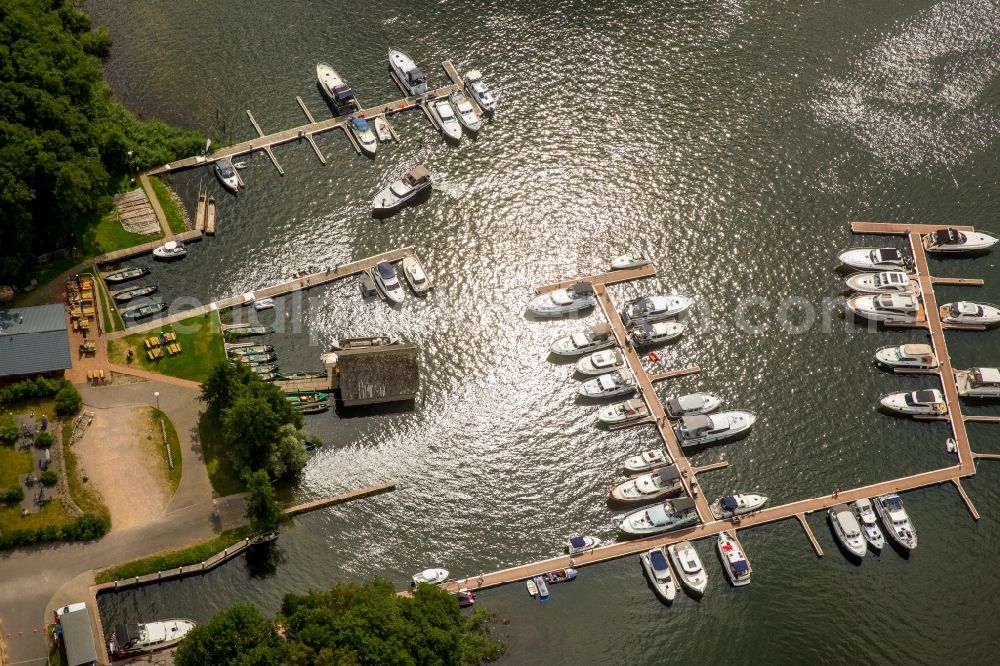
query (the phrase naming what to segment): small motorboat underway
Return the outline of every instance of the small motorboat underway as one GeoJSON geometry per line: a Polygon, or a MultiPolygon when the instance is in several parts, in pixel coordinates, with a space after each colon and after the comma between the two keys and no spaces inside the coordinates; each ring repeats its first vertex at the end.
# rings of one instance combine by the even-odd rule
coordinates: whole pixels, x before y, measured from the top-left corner
{"type": "Polygon", "coordinates": [[[919,282],[902,271],[887,271],[874,273],[870,272],[864,273],[857,273],[848,277],[845,281],[847,286],[855,292],[866,293],[906,293],[919,292],[920,288],[919,282]]]}
{"type": "Polygon", "coordinates": [[[433,286],[429,278],[425,273],[422,266],[419,261],[415,256],[407,256],[402,259],[402,267],[404,276],[407,282],[416,295],[424,295],[428,293],[433,286]]]}
{"type": "Polygon", "coordinates": [[[748,431],[752,426],[756,419],[755,415],[747,411],[733,410],[710,415],[683,416],[674,427],[681,446],[691,446],[702,445],[729,439],[748,431]]]}
{"type": "Polygon", "coordinates": [[[565,544],[565,551],[570,555],[578,555],[600,546],[601,542],[597,537],[579,535],[570,537],[565,544]]]}
{"type": "Polygon", "coordinates": [[[613,258],[610,265],[612,270],[622,270],[639,267],[649,264],[650,260],[645,252],[637,251],[631,251],[623,255],[613,258]]]}
{"type": "Polygon", "coordinates": [[[692,301],[687,297],[675,295],[656,295],[652,296],[644,296],[628,301],[620,313],[623,322],[626,326],[630,326],[641,323],[658,321],[679,315],[689,308],[692,301]]]}
{"type": "Polygon", "coordinates": [[[131,319],[139,319],[154,315],[167,310],[168,306],[165,302],[154,302],[133,307],[128,309],[121,313],[124,318],[131,319]]]}
{"type": "Polygon", "coordinates": [[[262,299],[257,299],[253,302],[253,306],[255,311],[262,311],[274,308],[274,300],[271,298],[260,298],[262,299]]]}
{"type": "Polygon", "coordinates": [[[574,580],[578,574],[577,570],[573,568],[565,568],[556,570],[542,574],[542,578],[549,584],[555,584],[563,582],[568,582],[574,580]]]}
{"type": "Polygon", "coordinates": [[[448,578],[449,574],[448,570],[441,568],[430,568],[413,575],[411,579],[413,585],[417,585],[421,583],[434,584],[438,584],[443,582],[448,578]]]}
{"type": "Polygon", "coordinates": [[[941,391],[937,389],[926,389],[910,392],[891,393],[880,398],[880,404],[887,410],[900,414],[913,416],[917,415],[928,416],[944,415],[948,413],[948,407],[941,391]]]}
{"type": "Polygon", "coordinates": [[[170,260],[183,258],[187,254],[187,250],[184,244],[180,241],[168,241],[151,252],[155,258],[163,260],[170,260]]]}
{"type": "Polygon", "coordinates": [[[649,416],[649,411],[645,403],[642,399],[632,399],[623,402],[603,407],[598,411],[598,422],[608,425],[614,425],[643,418],[649,416]]]}
{"type": "Polygon", "coordinates": [[[579,282],[569,287],[558,289],[536,296],[529,301],[527,308],[532,314],[541,317],[557,317],[595,307],[597,303],[592,284],[584,282],[579,282]]]}
{"type": "Polygon", "coordinates": [[[395,270],[391,263],[383,261],[378,263],[371,271],[372,277],[382,292],[389,301],[397,304],[402,303],[405,297],[405,293],[399,281],[395,270]]]}
{"type": "Polygon", "coordinates": [[[234,193],[238,192],[241,185],[241,181],[232,163],[229,159],[224,158],[217,160],[214,164],[214,171],[220,181],[225,188],[234,193]]]}
{"type": "Polygon", "coordinates": [[[940,306],[939,313],[942,321],[946,323],[979,325],[988,326],[1000,323],[1000,307],[992,304],[963,301],[944,304],[940,306]]]}
{"type": "Polygon", "coordinates": [[[574,356],[584,354],[614,346],[616,342],[613,332],[609,325],[605,323],[600,323],[579,332],[564,336],[554,341],[550,347],[550,351],[554,354],[562,356],[574,356]]]}
{"type": "Polygon", "coordinates": [[[685,324],[670,322],[644,323],[632,329],[629,337],[634,347],[651,346],[668,342],[678,338],[682,335],[685,329],[685,324]]]}
{"type": "Polygon", "coordinates": [[[648,579],[658,597],[667,603],[672,603],[676,596],[677,588],[672,576],[671,570],[664,553],[662,547],[655,547],[640,555],[640,559],[648,579]]]}
{"type": "Polygon", "coordinates": [[[710,505],[711,510],[716,519],[725,519],[754,512],[764,505],[768,501],[768,497],[757,494],[734,494],[725,496],[717,500],[710,505]]]}
{"type": "Polygon", "coordinates": [[[379,115],[374,117],[372,120],[372,125],[377,138],[382,143],[387,143],[393,140],[393,135],[389,125],[384,116],[379,115]]]}
{"type": "Polygon", "coordinates": [[[951,228],[938,230],[923,237],[922,243],[926,251],[931,253],[954,254],[981,252],[988,250],[1000,240],[990,235],[979,232],[964,232],[951,228]]]}
{"type": "Polygon", "coordinates": [[[372,203],[372,209],[375,214],[392,212],[414,201],[422,193],[431,189],[433,185],[433,178],[425,165],[417,165],[401,178],[391,183],[376,195],[372,203]]]}
{"type": "Polygon", "coordinates": [[[363,118],[356,117],[352,117],[348,124],[349,129],[356,139],[362,152],[373,157],[377,154],[378,142],[368,121],[363,118]]]}
{"type": "Polygon", "coordinates": [[[581,374],[590,376],[602,374],[611,371],[622,369],[627,367],[627,362],[624,355],[621,350],[617,349],[609,349],[596,352],[578,361],[575,366],[575,371],[581,374]]]}
{"type": "Polygon", "coordinates": [[[695,597],[703,596],[707,583],[707,572],[705,571],[699,556],[693,545],[688,541],[682,541],[668,546],[667,550],[681,585],[689,594],[695,597]]]}
{"type": "Polygon", "coordinates": [[[472,135],[477,135],[482,126],[482,122],[479,116],[476,112],[472,104],[462,91],[459,90],[452,93],[448,99],[457,114],[458,119],[464,128],[472,135]]]}
{"type": "Polygon", "coordinates": [[[866,498],[862,498],[851,503],[850,507],[860,525],[862,533],[868,543],[869,547],[875,550],[881,550],[885,544],[885,539],[881,530],[878,525],[877,517],[870,500],[866,498]]]}
{"type": "Polygon", "coordinates": [[[838,504],[828,509],[827,515],[838,541],[849,554],[859,559],[863,558],[867,552],[867,542],[862,533],[861,527],[854,514],[847,504],[838,504]]]}
{"type": "Polygon", "coordinates": [[[924,319],[920,297],[910,294],[885,294],[861,294],[850,297],[846,303],[846,307],[850,313],[856,316],[883,323],[912,324],[924,319]]]}
{"type": "Polygon", "coordinates": [[[695,393],[681,396],[675,396],[668,399],[665,404],[666,415],[671,419],[678,419],[684,416],[691,416],[708,414],[718,409],[722,404],[722,399],[707,393],[695,393]]]}
{"type": "Polygon", "coordinates": [[[496,103],[495,99],[483,81],[481,73],[477,70],[472,70],[467,72],[464,78],[464,83],[466,88],[472,97],[483,111],[488,114],[494,113],[496,108],[496,103]]]}
{"type": "Polygon", "coordinates": [[[194,629],[196,625],[194,621],[186,619],[171,619],[143,624],[131,623],[116,624],[108,644],[109,655],[114,659],[166,649],[175,645],[194,629]]]}
{"type": "Polygon", "coordinates": [[[654,502],[664,499],[676,498],[685,493],[685,487],[680,473],[676,465],[672,464],[648,473],[627,480],[612,488],[609,493],[609,501],[620,504],[645,504],[654,502]]]}
{"type": "Polygon", "coordinates": [[[691,526],[697,523],[699,519],[694,500],[689,497],[681,497],[676,499],[656,504],[619,518],[618,525],[622,532],[629,535],[640,536],[656,534],[691,526]]]}
{"type": "Polygon", "coordinates": [[[975,367],[968,370],[960,370],[955,372],[956,384],[959,396],[975,398],[1000,398],[1000,368],[975,367]]]}
{"type": "Polygon", "coordinates": [[[351,89],[331,66],[322,62],[316,65],[316,73],[318,82],[322,91],[329,101],[335,112],[339,115],[351,113],[357,110],[357,102],[351,89]]]}
{"type": "Polygon", "coordinates": [[[891,493],[875,498],[874,503],[875,509],[888,531],[890,537],[898,544],[908,550],[914,550],[918,544],[915,530],[906,512],[901,497],[897,494],[891,493]]]}
{"type": "Polygon", "coordinates": [[[426,77],[407,54],[397,49],[390,49],[388,55],[391,68],[406,91],[412,96],[421,95],[428,91],[426,77]]]}
{"type": "Polygon", "coordinates": [[[903,345],[882,347],[876,351],[875,358],[878,363],[889,368],[921,368],[926,369],[935,368],[940,364],[930,344],[904,344],[903,345]]]}
{"type": "Polygon", "coordinates": [[[106,275],[104,278],[108,283],[115,284],[137,279],[143,277],[149,273],[149,269],[144,267],[126,267],[106,275]]]}
{"type": "Polygon", "coordinates": [[[628,458],[624,461],[622,466],[623,472],[627,475],[641,474],[672,463],[672,461],[663,448],[655,450],[649,450],[628,458]]]}
{"type": "Polygon", "coordinates": [[[446,139],[453,141],[460,141],[462,137],[462,126],[458,119],[454,110],[447,98],[435,101],[431,104],[432,114],[446,139]]]}
{"type": "Polygon", "coordinates": [[[125,303],[135,299],[155,293],[159,288],[155,285],[128,288],[114,293],[113,297],[116,303],[125,303]]]}
{"type": "Polygon", "coordinates": [[[628,369],[621,369],[595,377],[582,383],[578,389],[578,393],[581,397],[599,399],[610,398],[633,394],[637,389],[638,385],[634,374],[628,369]]]}
{"type": "Polygon", "coordinates": [[[838,258],[845,266],[866,271],[889,271],[901,269],[909,271],[912,266],[912,260],[904,255],[901,251],[895,248],[862,248],[842,252],[838,258]]]}
{"type": "Polygon", "coordinates": [[[723,531],[718,534],[717,545],[717,550],[723,565],[724,570],[731,584],[735,586],[743,586],[749,584],[752,572],[750,564],[741,545],[733,533],[723,531]]]}

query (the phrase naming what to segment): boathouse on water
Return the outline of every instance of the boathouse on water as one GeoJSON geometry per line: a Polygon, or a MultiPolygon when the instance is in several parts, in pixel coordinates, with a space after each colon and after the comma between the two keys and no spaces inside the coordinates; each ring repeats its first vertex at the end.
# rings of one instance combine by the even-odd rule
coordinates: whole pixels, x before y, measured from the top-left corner
{"type": "Polygon", "coordinates": [[[416,346],[409,344],[396,344],[383,346],[344,349],[336,352],[341,402],[346,406],[352,406],[414,400],[419,387],[419,366],[416,346]]]}

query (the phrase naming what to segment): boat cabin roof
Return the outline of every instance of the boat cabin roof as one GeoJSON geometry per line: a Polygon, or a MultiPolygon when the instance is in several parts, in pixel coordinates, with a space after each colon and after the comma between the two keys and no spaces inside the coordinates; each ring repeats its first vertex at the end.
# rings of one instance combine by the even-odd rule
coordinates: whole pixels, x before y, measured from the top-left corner
{"type": "Polygon", "coordinates": [[[909,281],[909,277],[904,273],[900,271],[886,271],[878,274],[879,280],[882,284],[889,284],[898,285],[907,284],[909,281]]]}
{"type": "Polygon", "coordinates": [[[589,331],[592,336],[606,336],[611,334],[612,330],[609,324],[605,323],[600,323],[590,327],[589,331]]]}
{"type": "Polygon", "coordinates": [[[470,70],[466,75],[467,78],[471,80],[477,80],[482,78],[481,72],[478,70],[470,70]]]}
{"type": "Polygon", "coordinates": [[[648,554],[652,568],[657,571],[665,571],[668,569],[668,565],[661,548],[655,548],[648,551],[648,554]]]}
{"type": "Polygon", "coordinates": [[[912,395],[914,402],[920,404],[933,404],[942,402],[941,393],[935,389],[926,389],[913,392],[912,395]]]}
{"type": "Polygon", "coordinates": [[[931,346],[926,344],[902,344],[902,350],[905,355],[916,357],[929,355],[933,354],[933,350],[931,346]]]}
{"type": "Polygon", "coordinates": [[[381,277],[386,280],[391,279],[395,279],[396,277],[395,271],[389,262],[379,262],[376,267],[381,277]]]}
{"type": "Polygon", "coordinates": [[[962,315],[977,316],[981,314],[982,308],[977,304],[970,302],[961,301],[956,303],[952,307],[953,311],[962,315]]]}
{"type": "Polygon", "coordinates": [[[420,183],[430,177],[430,173],[426,166],[422,165],[416,165],[408,174],[410,178],[420,183]]]}
{"type": "Polygon", "coordinates": [[[724,510],[729,511],[735,511],[739,507],[739,503],[737,499],[733,496],[726,496],[721,499],[721,505],[724,510]]]}
{"type": "Polygon", "coordinates": [[[670,482],[676,479],[680,478],[680,473],[675,463],[673,464],[662,468],[658,472],[659,478],[665,482],[670,482]]]}
{"type": "Polygon", "coordinates": [[[710,429],[712,428],[712,421],[708,416],[700,415],[693,416],[683,416],[681,419],[681,428],[686,431],[693,432],[698,432],[710,429]]]}
{"type": "Polygon", "coordinates": [[[422,71],[419,68],[415,67],[414,68],[406,72],[406,76],[409,83],[412,85],[420,84],[425,82],[426,78],[422,71]]]}
{"type": "Polygon", "coordinates": [[[913,310],[917,307],[914,297],[909,294],[900,294],[894,293],[892,294],[881,294],[877,296],[876,301],[877,305],[882,308],[887,308],[913,310]]]}
{"type": "Polygon", "coordinates": [[[617,383],[610,373],[598,377],[598,382],[600,389],[604,391],[608,391],[614,389],[617,385],[617,383]]]}
{"type": "Polygon", "coordinates": [[[581,548],[586,546],[587,542],[586,537],[582,536],[574,536],[569,539],[570,545],[575,548],[581,548]]]}
{"type": "Polygon", "coordinates": [[[956,229],[949,228],[947,229],[941,229],[933,232],[932,237],[935,244],[951,244],[960,242],[962,239],[962,234],[956,229]]]}
{"type": "Polygon", "coordinates": [[[881,249],[876,249],[874,253],[879,261],[883,262],[890,261],[899,261],[902,257],[901,252],[895,248],[879,248],[881,249]]]}
{"type": "Polygon", "coordinates": [[[732,567],[733,571],[737,574],[743,574],[749,572],[749,565],[747,561],[740,559],[732,562],[732,567]]]}
{"type": "Polygon", "coordinates": [[[369,129],[368,123],[365,119],[356,117],[351,118],[350,123],[352,126],[360,131],[364,131],[369,129]]]}
{"type": "Polygon", "coordinates": [[[1000,384],[1000,369],[996,368],[973,368],[972,372],[977,383],[982,384],[1000,384]]]}

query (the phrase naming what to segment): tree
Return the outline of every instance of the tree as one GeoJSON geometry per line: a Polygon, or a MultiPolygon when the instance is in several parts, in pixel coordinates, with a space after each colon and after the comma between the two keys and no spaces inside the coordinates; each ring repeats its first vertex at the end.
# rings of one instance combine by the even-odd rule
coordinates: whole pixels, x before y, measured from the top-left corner
{"type": "Polygon", "coordinates": [[[58,415],[63,417],[70,416],[77,413],[80,409],[82,405],[82,399],[79,393],[75,387],[67,382],[57,393],[55,399],[55,410],[58,415]]]}
{"type": "Polygon", "coordinates": [[[231,406],[222,411],[223,436],[228,447],[230,457],[237,469],[245,473],[254,469],[268,469],[272,451],[277,441],[278,433],[282,423],[265,398],[246,393],[241,393],[235,397],[231,406]]]}
{"type": "Polygon", "coordinates": [[[267,468],[276,478],[301,470],[305,465],[308,458],[306,446],[306,436],[303,430],[296,428],[292,423],[286,423],[279,428],[277,440],[270,453],[267,468]]]}
{"type": "Polygon", "coordinates": [[[242,364],[233,364],[223,361],[216,365],[210,372],[208,377],[201,387],[200,399],[205,402],[211,407],[220,410],[229,405],[237,393],[250,383],[251,377],[255,375],[249,368],[242,364]]]}
{"type": "Polygon", "coordinates": [[[213,617],[208,623],[200,625],[190,632],[179,645],[173,657],[176,666],[203,666],[209,664],[220,666],[230,665],[249,666],[280,665],[278,658],[281,650],[281,641],[271,621],[264,617],[256,607],[248,604],[237,604],[213,617]]]}
{"type": "Polygon", "coordinates": [[[261,469],[246,475],[245,480],[248,491],[248,496],[246,502],[246,516],[252,528],[258,533],[265,533],[277,529],[282,519],[282,508],[275,498],[274,491],[267,471],[261,469]]]}

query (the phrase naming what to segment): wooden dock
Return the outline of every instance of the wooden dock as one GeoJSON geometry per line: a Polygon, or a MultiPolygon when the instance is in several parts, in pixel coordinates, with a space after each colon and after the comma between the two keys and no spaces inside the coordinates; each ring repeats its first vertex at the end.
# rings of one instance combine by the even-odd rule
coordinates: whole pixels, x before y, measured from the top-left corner
{"type": "Polygon", "coordinates": [[[290,517],[360,499],[367,498],[397,490],[397,481],[391,480],[382,483],[334,496],[309,501],[283,510],[283,515],[290,517]]]}
{"type": "Polygon", "coordinates": [[[203,235],[201,231],[195,230],[190,230],[183,233],[171,236],[147,243],[107,253],[94,258],[94,263],[99,266],[115,263],[139,256],[151,253],[157,247],[164,244],[168,240],[179,241],[188,243],[202,240],[203,235]]]}
{"type": "Polygon", "coordinates": [[[694,374],[700,373],[700,366],[695,365],[686,368],[682,368],[658,373],[650,374],[649,377],[650,382],[656,382],[679,377],[694,374]]]}
{"type": "Polygon", "coordinates": [[[974,232],[974,228],[970,226],[941,224],[939,225],[917,224],[891,223],[855,221],[850,223],[852,232],[859,234],[892,235],[929,234],[941,229],[951,228],[960,231],[974,232]]]}
{"type": "Polygon", "coordinates": [[[656,275],[656,270],[653,265],[649,264],[635,268],[564,280],[559,282],[540,286],[535,288],[535,293],[540,294],[550,292],[557,289],[566,288],[581,282],[590,284],[594,286],[626,282],[656,275]]]}

